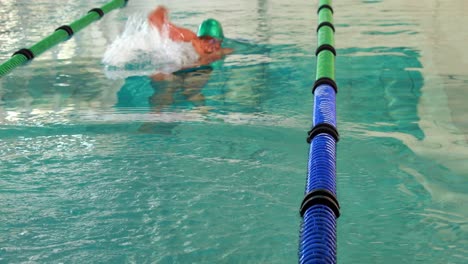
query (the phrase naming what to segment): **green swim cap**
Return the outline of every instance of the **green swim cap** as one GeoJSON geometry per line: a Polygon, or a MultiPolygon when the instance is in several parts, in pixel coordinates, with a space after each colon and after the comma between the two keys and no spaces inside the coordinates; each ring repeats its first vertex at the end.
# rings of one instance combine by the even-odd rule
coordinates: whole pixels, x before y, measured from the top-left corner
{"type": "Polygon", "coordinates": [[[225,39],[224,38],[223,30],[220,22],[214,19],[210,18],[202,22],[199,27],[197,35],[198,37],[202,37],[207,36],[221,40],[225,39]]]}

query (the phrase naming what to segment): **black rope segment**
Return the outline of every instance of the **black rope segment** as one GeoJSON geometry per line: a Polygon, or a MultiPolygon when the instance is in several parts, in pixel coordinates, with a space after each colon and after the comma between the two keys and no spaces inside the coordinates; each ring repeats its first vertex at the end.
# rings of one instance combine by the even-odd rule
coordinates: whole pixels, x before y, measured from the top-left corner
{"type": "Polygon", "coordinates": [[[333,137],[337,143],[339,140],[339,134],[335,126],[332,125],[327,123],[322,123],[313,127],[308,133],[307,143],[308,141],[309,145],[315,137],[320,134],[324,133],[329,135],[333,137]]]}
{"type": "Polygon", "coordinates": [[[332,87],[335,91],[335,93],[338,93],[338,89],[337,85],[335,81],[327,77],[323,77],[315,81],[312,91],[312,93],[314,93],[316,88],[321,85],[328,85],[332,87]]]}
{"type": "Polygon", "coordinates": [[[319,31],[321,27],[326,26],[330,27],[333,31],[334,32],[335,32],[335,28],[333,24],[327,21],[323,21],[325,22],[321,22],[318,26],[317,28],[317,32],[319,31]]]}
{"type": "Polygon", "coordinates": [[[322,51],[327,50],[331,52],[336,56],[336,51],[334,47],[328,44],[325,44],[321,45],[321,46],[317,48],[315,55],[318,56],[318,54],[322,51]]]}
{"type": "Polygon", "coordinates": [[[88,13],[94,12],[98,14],[100,17],[101,19],[104,15],[104,13],[102,9],[98,8],[94,8],[90,10],[89,9],[88,13]]]}
{"type": "Polygon", "coordinates": [[[304,198],[301,204],[300,213],[301,217],[303,217],[306,211],[311,207],[319,204],[324,205],[330,208],[334,213],[336,218],[339,218],[340,214],[340,207],[337,199],[335,195],[329,191],[324,189],[317,189],[308,193],[304,198]]]}
{"type": "Polygon", "coordinates": [[[127,5],[129,0],[125,0],[124,5],[122,6],[126,6],[127,5]]]}
{"type": "Polygon", "coordinates": [[[330,5],[326,4],[321,6],[318,8],[317,14],[318,13],[323,9],[325,9],[325,8],[330,10],[332,13],[332,14],[334,13],[333,9],[330,5]]]}
{"type": "Polygon", "coordinates": [[[35,57],[33,52],[31,50],[24,48],[22,49],[21,49],[15,52],[12,56],[14,56],[20,54],[26,57],[28,59],[26,60],[31,60],[35,57]]]}
{"type": "Polygon", "coordinates": [[[54,31],[62,30],[65,31],[68,35],[69,37],[73,36],[74,32],[72,28],[68,25],[63,25],[59,27],[54,31]]]}

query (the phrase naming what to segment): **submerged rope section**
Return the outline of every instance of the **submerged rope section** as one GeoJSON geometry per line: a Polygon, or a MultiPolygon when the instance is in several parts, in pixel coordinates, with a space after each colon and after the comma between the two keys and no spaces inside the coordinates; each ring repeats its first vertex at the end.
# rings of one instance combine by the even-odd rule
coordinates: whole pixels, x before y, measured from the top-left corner
{"type": "Polygon", "coordinates": [[[299,263],[321,263],[325,264],[336,263],[336,220],[340,215],[340,207],[336,195],[336,144],[340,138],[336,126],[336,94],[338,90],[335,80],[335,60],[336,52],[334,45],[333,9],[330,0],[319,0],[317,33],[318,45],[316,52],[317,60],[316,80],[312,90],[314,97],[313,125],[308,134],[307,142],[310,143],[307,177],[305,196],[300,207],[300,214],[303,219],[300,232],[299,253],[299,263]]]}
{"type": "Polygon", "coordinates": [[[129,0],[114,0],[99,8],[93,8],[84,16],[68,25],[64,25],[57,28],[53,33],[29,48],[28,49],[24,48],[15,52],[9,60],[0,65],[0,78],[6,75],[14,69],[32,60],[47,50],[60,43],[67,40],[76,33],[102,17],[106,14],[115,9],[125,6],[129,0]]]}

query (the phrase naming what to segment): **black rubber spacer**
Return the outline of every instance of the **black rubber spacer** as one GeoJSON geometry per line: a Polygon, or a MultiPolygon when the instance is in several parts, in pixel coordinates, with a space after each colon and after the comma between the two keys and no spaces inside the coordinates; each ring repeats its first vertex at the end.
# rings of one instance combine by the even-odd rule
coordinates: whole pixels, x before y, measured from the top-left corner
{"type": "Polygon", "coordinates": [[[318,8],[317,14],[318,13],[323,9],[326,8],[330,10],[332,13],[333,15],[334,11],[333,9],[330,5],[326,4],[321,6],[318,8]]]}
{"type": "Polygon", "coordinates": [[[327,21],[323,21],[325,22],[321,22],[318,26],[317,28],[317,32],[319,31],[321,27],[326,26],[330,27],[333,31],[334,32],[335,32],[335,28],[333,24],[327,21]]]}
{"type": "Polygon", "coordinates": [[[69,37],[73,36],[74,32],[72,28],[68,25],[63,25],[59,27],[54,31],[63,30],[66,32],[67,32],[67,33],[69,37]]]}
{"type": "Polygon", "coordinates": [[[312,91],[312,93],[314,93],[316,88],[319,86],[324,84],[329,85],[335,90],[335,93],[338,93],[338,87],[335,81],[327,77],[323,77],[315,81],[312,91]]]}
{"type": "Polygon", "coordinates": [[[317,48],[315,55],[318,56],[319,53],[324,50],[327,50],[331,52],[336,56],[336,51],[334,47],[328,44],[325,44],[321,45],[321,46],[317,48]]]}
{"type": "Polygon", "coordinates": [[[330,208],[334,213],[336,218],[339,218],[340,214],[340,207],[337,199],[335,195],[329,191],[324,189],[316,189],[306,194],[301,204],[300,213],[301,217],[303,217],[306,211],[311,207],[318,204],[324,205],[330,208]]]}
{"type": "Polygon", "coordinates": [[[104,15],[104,13],[102,9],[98,8],[94,8],[90,10],[89,9],[88,13],[94,12],[98,14],[100,17],[101,19],[104,15]]]}
{"type": "Polygon", "coordinates": [[[14,56],[18,54],[20,54],[26,57],[28,59],[26,60],[31,60],[35,57],[33,52],[31,50],[24,48],[22,49],[21,49],[15,52],[12,56],[14,56]]]}
{"type": "Polygon", "coordinates": [[[339,134],[335,126],[332,125],[327,123],[322,123],[313,127],[308,133],[307,142],[310,144],[315,137],[320,134],[324,133],[329,135],[333,137],[337,143],[339,140],[339,134]]]}

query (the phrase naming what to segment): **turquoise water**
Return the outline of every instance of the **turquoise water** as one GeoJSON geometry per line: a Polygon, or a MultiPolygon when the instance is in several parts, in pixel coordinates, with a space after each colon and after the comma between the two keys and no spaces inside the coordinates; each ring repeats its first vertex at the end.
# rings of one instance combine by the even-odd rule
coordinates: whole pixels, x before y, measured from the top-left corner
{"type": "MultiPolygon", "coordinates": [[[[312,96],[310,92],[315,76],[315,3],[268,1],[244,1],[229,3],[212,0],[199,4],[186,1],[131,1],[127,8],[113,13],[68,41],[0,80],[0,263],[76,263],[296,263],[300,220],[298,210],[304,190],[308,148],[304,138],[311,123],[312,96]],[[125,79],[108,79],[101,61],[103,52],[121,31],[128,16],[140,12],[145,13],[158,3],[168,5],[174,22],[193,29],[206,16],[220,17],[229,38],[248,41],[249,45],[234,43],[238,52],[227,57],[222,68],[215,69],[208,75],[185,79],[188,84],[202,84],[202,92],[207,99],[205,105],[193,104],[180,89],[168,105],[160,93],[168,88],[139,75],[125,79]]],[[[457,50],[457,43],[445,41],[444,26],[438,19],[448,12],[462,9],[454,2],[437,7],[436,0],[421,4],[380,1],[356,1],[336,3],[337,80],[340,88],[337,101],[339,129],[342,137],[338,145],[338,194],[342,209],[338,230],[338,259],[340,263],[464,263],[468,261],[467,183],[466,146],[467,124],[464,118],[463,88],[468,78],[459,64],[464,54],[438,56],[440,50],[457,50]],[[439,32],[430,26],[437,22],[439,32]]],[[[4,62],[18,47],[29,46],[60,25],[74,20],[91,8],[106,1],[63,1],[63,7],[49,0],[31,1],[2,1],[0,35],[0,59],[4,62]]],[[[468,36],[459,33],[458,38],[466,40],[468,36]]]]}

